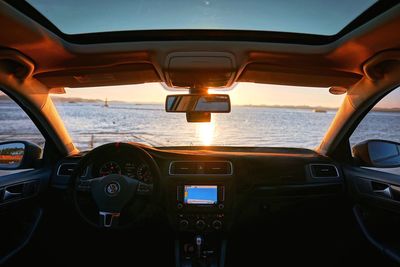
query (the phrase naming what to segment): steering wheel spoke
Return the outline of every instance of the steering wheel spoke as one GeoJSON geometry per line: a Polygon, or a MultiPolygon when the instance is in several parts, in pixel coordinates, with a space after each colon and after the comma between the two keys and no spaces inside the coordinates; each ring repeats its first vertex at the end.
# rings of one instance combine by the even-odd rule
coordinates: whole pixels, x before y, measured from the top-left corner
{"type": "Polygon", "coordinates": [[[99,225],[106,228],[110,228],[118,226],[119,216],[120,218],[120,213],[118,212],[112,212],[100,211],[99,214],[99,225]]]}
{"type": "Polygon", "coordinates": [[[77,184],[76,189],[81,192],[90,192],[91,188],[91,180],[86,180],[80,179],[78,183],[77,184]]]}
{"type": "Polygon", "coordinates": [[[84,179],[80,178],[76,186],[77,191],[84,192],[90,192],[93,183],[100,180],[102,178],[98,178],[84,179]]]}

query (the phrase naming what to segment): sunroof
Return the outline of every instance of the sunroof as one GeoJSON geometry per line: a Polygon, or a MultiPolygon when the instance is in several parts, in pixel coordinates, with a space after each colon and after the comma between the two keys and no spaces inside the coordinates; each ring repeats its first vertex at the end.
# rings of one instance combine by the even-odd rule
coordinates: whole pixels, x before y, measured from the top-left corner
{"type": "Polygon", "coordinates": [[[144,30],[186,30],[195,29],[218,30],[247,30],[324,35],[335,35],[358,16],[377,1],[371,0],[298,0],[294,1],[284,0],[262,0],[258,1],[246,0],[239,1],[231,0],[169,0],[115,0],[111,1],[95,0],[67,0],[63,1],[45,0],[27,0],[30,4],[57,27],[61,31],[66,34],[76,34],[106,32],[144,30]]]}

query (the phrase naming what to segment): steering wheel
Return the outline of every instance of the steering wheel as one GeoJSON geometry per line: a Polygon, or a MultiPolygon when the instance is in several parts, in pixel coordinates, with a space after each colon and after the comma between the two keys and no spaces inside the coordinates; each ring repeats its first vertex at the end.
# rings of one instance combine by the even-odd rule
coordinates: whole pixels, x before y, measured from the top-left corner
{"type": "Polygon", "coordinates": [[[72,181],[72,196],[75,207],[81,217],[92,226],[103,228],[123,228],[131,226],[142,212],[145,207],[157,198],[159,185],[159,179],[160,175],[158,166],[152,156],[139,145],[131,143],[110,143],[98,147],[86,154],[79,162],[74,172],[71,177],[72,181]],[[148,184],[131,177],[120,174],[111,174],[100,177],[92,177],[91,171],[87,171],[97,162],[102,159],[106,155],[111,155],[116,157],[137,158],[147,165],[153,177],[153,184],[148,184]]]}

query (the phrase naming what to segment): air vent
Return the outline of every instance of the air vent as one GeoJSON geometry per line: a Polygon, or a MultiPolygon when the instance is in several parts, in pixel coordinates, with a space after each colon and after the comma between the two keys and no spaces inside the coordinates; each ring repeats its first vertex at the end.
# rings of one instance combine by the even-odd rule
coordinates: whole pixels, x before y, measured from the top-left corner
{"type": "Polygon", "coordinates": [[[74,163],[64,163],[59,166],[57,173],[58,176],[71,176],[74,170],[75,170],[76,164],[74,163]]]}
{"type": "Polygon", "coordinates": [[[206,162],[205,164],[204,173],[207,174],[230,174],[231,172],[231,167],[230,162],[226,162],[223,161],[219,162],[206,162]]]}
{"type": "Polygon", "coordinates": [[[227,161],[212,161],[208,162],[182,161],[175,161],[170,164],[169,174],[172,175],[232,175],[232,166],[231,162],[227,161]]]}
{"type": "Polygon", "coordinates": [[[339,175],[338,170],[336,166],[331,164],[311,164],[310,166],[312,178],[335,178],[339,177],[339,175]]]}
{"type": "Polygon", "coordinates": [[[198,163],[194,162],[172,162],[170,166],[170,174],[197,174],[198,172],[197,167],[198,169],[198,163]]]}

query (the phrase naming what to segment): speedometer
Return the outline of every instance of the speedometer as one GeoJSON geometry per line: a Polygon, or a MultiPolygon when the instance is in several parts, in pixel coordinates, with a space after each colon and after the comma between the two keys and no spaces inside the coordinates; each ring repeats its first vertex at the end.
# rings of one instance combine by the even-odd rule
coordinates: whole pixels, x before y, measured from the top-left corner
{"type": "Polygon", "coordinates": [[[137,178],[141,181],[147,183],[152,183],[152,174],[148,165],[143,163],[139,165],[137,169],[137,178]]]}
{"type": "Polygon", "coordinates": [[[108,162],[103,165],[102,166],[99,171],[99,176],[106,176],[112,174],[121,174],[121,169],[118,163],[110,161],[111,162],[108,162]]]}

